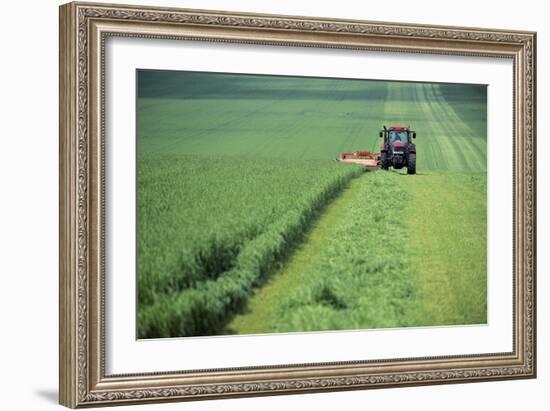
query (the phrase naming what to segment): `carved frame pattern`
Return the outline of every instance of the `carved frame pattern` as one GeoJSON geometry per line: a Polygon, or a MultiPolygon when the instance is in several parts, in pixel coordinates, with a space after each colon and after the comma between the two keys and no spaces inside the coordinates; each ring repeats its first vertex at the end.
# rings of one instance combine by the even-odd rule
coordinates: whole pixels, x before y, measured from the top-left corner
{"type": "MultiPolygon", "coordinates": [[[[535,168],[536,131],[535,127],[536,33],[351,21],[335,21],[311,18],[227,13],[223,12],[119,6],[87,3],[70,3],[60,8],[60,204],[60,325],[60,403],[70,407],[131,403],[149,401],[181,400],[249,395],[288,393],[517,378],[532,378],[536,375],[535,258],[536,249],[535,168]],[[90,261],[101,257],[104,231],[102,215],[103,211],[103,148],[92,150],[92,145],[103,139],[103,124],[89,123],[103,117],[103,86],[104,42],[108,36],[185,39],[293,46],[351,48],[374,50],[462,55],[495,56],[514,59],[515,128],[514,132],[515,244],[522,247],[516,254],[515,308],[519,314],[515,320],[514,353],[496,353],[474,356],[389,360],[326,364],[289,365],[286,374],[284,366],[247,368],[227,370],[233,376],[241,371],[244,381],[185,383],[183,372],[170,375],[104,376],[103,261],[90,261]],[[247,370],[264,371],[263,379],[246,375],[247,370]],[[192,35],[169,31],[175,26],[194,31],[192,35]],[[318,370],[316,376],[298,377],[300,371],[318,370]],[[344,369],[340,374],[324,371],[334,365],[344,369]],[[139,31],[143,27],[164,29],[158,33],[139,31]],[[310,40],[300,34],[320,33],[318,39],[310,40]],[[104,22],[108,27],[101,29],[93,28],[104,22]],[[407,368],[411,360],[417,367],[407,368]],[[98,105],[99,116],[93,114],[98,105]],[[386,363],[390,368],[379,368],[386,363]]],[[[202,370],[219,376],[224,370],[202,370]]]]}

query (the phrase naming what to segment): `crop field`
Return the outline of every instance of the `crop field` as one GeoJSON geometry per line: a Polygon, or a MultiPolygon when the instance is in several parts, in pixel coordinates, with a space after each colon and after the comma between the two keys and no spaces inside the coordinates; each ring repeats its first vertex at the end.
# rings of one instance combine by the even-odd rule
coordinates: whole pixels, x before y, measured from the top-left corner
{"type": "Polygon", "coordinates": [[[327,209],[319,223],[313,227],[302,246],[295,251],[287,264],[271,276],[266,285],[250,299],[246,312],[234,317],[225,329],[227,333],[249,334],[278,332],[376,328],[486,323],[486,284],[485,271],[486,221],[484,200],[485,180],[475,176],[459,174],[427,175],[415,179],[415,188],[411,189],[408,176],[391,172],[368,173],[357,179],[327,209]],[[431,218],[425,218],[428,211],[431,218]]]}
{"type": "Polygon", "coordinates": [[[138,334],[140,338],[352,329],[486,323],[486,91],[485,86],[235,75],[181,72],[139,71],[137,108],[138,190],[137,204],[138,294],[138,334]],[[340,151],[378,150],[378,132],[383,124],[410,124],[417,131],[417,176],[408,176],[401,171],[364,172],[360,167],[333,161],[340,151]]]}
{"type": "Polygon", "coordinates": [[[311,160],[298,163],[286,160],[230,160],[210,157],[206,159],[185,156],[176,158],[157,158],[140,162],[138,181],[138,202],[139,216],[138,255],[139,277],[138,303],[141,335],[201,335],[217,328],[226,319],[227,313],[242,306],[254,285],[258,285],[273,266],[291,250],[321,208],[328,202],[353,178],[362,172],[354,166],[343,167],[333,161],[311,160]]]}

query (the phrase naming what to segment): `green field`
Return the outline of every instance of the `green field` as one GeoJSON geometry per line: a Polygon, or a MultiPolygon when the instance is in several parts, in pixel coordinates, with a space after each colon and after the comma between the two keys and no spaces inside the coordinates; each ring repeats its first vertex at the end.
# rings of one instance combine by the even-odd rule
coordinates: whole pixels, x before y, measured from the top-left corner
{"type": "Polygon", "coordinates": [[[202,73],[139,71],[137,119],[138,177],[138,332],[139,338],[413,326],[486,323],[486,90],[484,86],[211,74],[202,73]],[[417,176],[408,176],[401,171],[363,172],[360,168],[332,160],[342,151],[378,149],[381,124],[409,124],[417,131],[417,176]]]}

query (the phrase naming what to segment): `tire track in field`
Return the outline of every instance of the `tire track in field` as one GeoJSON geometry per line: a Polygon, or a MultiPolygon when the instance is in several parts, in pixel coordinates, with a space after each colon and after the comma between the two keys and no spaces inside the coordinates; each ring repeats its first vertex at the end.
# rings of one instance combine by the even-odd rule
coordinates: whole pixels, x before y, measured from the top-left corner
{"type": "Polygon", "coordinates": [[[384,102],[384,121],[389,125],[401,123],[403,116],[403,109],[402,105],[400,106],[402,92],[401,87],[397,84],[389,82],[387,86],[386,96],[384,102]]]}
{"type": "MultiPolygon", "coordinates": [[[[445,154],[444,147],[438,139],[431,139],[429,140],[421,140],[426,142],[426,146],[421,142],[421,148],[428,148],[428,153],[421,155],[421,158],[429,159],[432,166],[428,166],[429,169],[444,169],[449,168],[449,164],[447,156],[445,154]]],[[[425,106],[427,97],[425,91],[426,84],[417,84],[415,88],[414,99],[417,107],[419,107],[424,119],[425,126],[429,131],[427,135],[435,135],[432,116],[428,109],[425,106]]],[[[428,159],[423,161],[427,163],[428,159]]]]}
{"type": "Polygon", "coordinates": [[[439,127],[442,129],[443,133],[452,144],[461,161],[460,166],[465,171],[483,171],[483,161],[482,154],[473,145],[468,137],[472,137],[473,132],[456,113],[452,105],[448,103],[441,92],[439,84],[430,85],[427,95],[428,100],[437,118],[443,119],[438,122],[439,127]]]}
{"type": "Polygon", "coordinates": [[[486,139],[479,136],[470,126],[470,125],[459,116],[452,104],[448,103],[441,89],[441,85],[437,85],[434,91],[435,97],[440,103],[441,107],[444,107],[446,113],[451,122],[443,124],[446,126],[452,124],[457,133],[455,136],[460,140],[468,140],[463,142],[464,148],[470,151],[471,164],[476,163],[475,166],[480,172],[486,169],[486,139]]]}
{"type": "Polygon", "coordinates": [[[441,148],[443,157],[447,162],[447,168],[452,171],[483,171],[483,154],[473,146],[469,140],[462,138],[463,133],[468,132],[468,130],[449,103],[445,99],[439,90],[439,85],[431,85],[431,84],[419,89],[419,102],[428,120],[428,125],[431,130],[432,139],[429,142],[438,144],[441,148]]]}
{"type": "MultiPolygon", "coordinates": [[[[427,96],[425,92],[426,84],[417,84],[408,91],[408,96],[412,102],[409,108],[403,92],[403,85],[398,83],[388,83],[388,91],[386,96],[384,112],[384,119],[388,125],[399,125],[404,122],[408,123],[413,118],[421,117],[424,119],[413,127],[420,131],[424,129],[427,136],[438,134],[433,125],[433,115],[426,105],[427,96]]],[[[445,151],[449,149],[437,139],[420,140],[419,148],[422,150],[418,159],[422,167],[429,169],[445,169],[450,167],[445,151]]]]}
{"type": "Polygon", "coordinates": [[[442,124],[445,120],[445,115],[437,112],[437,107],[432,99],[433,97],[430,92],[432,84],[424,84],[417,89],[418,95],[419,105],[423,112],[426,119],[427,128],[430,130],[427,136],[430,145],[438,148],[436,154],[434,152],[436,169],[449,170],[456,170],[456,164],[463,164],[465,157],[454,145],[445,132],[442,124]]]}
{"type": "Polygon", "coordinates": [[[456,169],[465,171],[469,168],[469,159],[467,155],[464,151],[464,147],[456,141],[453,135],[453,130],[450,126],[450,120],[447,116],[447,112],[442,108],[442,104],[433,91],[437,85],[428,84],[425,88],[425,102],[423,106],[426,110],[426,114],[432,116],[431,124],[433,129],[436,133],[433,137],[437,141],[444,144],[447,149],[443,151],[445,157],[449,159],[449,169],[456,169]]]}

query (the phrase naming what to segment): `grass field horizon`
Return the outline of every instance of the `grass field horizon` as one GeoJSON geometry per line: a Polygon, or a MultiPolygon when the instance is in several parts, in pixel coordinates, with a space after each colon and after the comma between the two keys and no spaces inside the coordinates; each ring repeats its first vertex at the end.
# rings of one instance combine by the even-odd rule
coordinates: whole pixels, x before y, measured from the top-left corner
{"type": "Polygon", "coordinates": [[[138,217],[138,338],[146,338],[447,325],[486,323],[486,163],[487,153],[486,86],[467,85],[139,70],[137,107],[138,217]],[[417,133],[417,175],[409,176],[398,170],[366,172],[354,165],[334,162],[341,151],[379,150],[381,125],[410,125],[417,133]]]}

